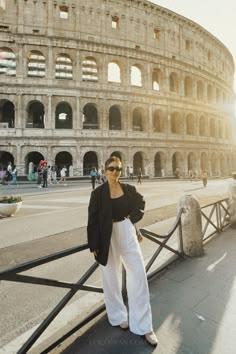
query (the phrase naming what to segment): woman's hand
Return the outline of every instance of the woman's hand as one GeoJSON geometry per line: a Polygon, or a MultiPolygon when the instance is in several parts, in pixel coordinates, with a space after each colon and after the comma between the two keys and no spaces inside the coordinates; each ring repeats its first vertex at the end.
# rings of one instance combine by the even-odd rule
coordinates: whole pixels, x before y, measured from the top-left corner
{"type": "Polygon", "coordinates": [[[98,256],[98,250],[96,250],[92,252],[96,258],[97,254],[98,256]]]}

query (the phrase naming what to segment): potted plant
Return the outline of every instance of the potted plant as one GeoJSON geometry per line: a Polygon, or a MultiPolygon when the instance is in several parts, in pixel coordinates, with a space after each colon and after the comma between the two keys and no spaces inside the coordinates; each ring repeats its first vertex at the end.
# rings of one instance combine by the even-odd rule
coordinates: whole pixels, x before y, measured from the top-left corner
{"type": "Polygon", "coordinates": [[[22,204],[22,198],[19,196],[5,196],[1,199],[0,200],[0,215],[3,216],[8,217],[18,212],[22,204]]]}

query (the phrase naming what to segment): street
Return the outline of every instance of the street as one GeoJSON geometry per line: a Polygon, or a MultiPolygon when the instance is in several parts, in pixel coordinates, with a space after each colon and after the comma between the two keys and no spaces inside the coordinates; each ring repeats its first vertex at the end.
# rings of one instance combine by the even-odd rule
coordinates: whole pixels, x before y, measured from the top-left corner
{"type": "MultiPolygon", "coordinates": [[[[0,218],[0,269],[2,270],[17,264],[73,246],[86,243],[87,208],[91,190],[90,182],[81,182],[76,185],[67,183],[67,186],[58,186],[42,190],[24,185],[15,187],[10,190],[10,186],[0,186],[1,195],[17,194],[23,196],[23,205],[19,212],[12,218],[0,218]]],[[[1,316],[0,331],[1,335],[0,342],[1,347],[42,321],[50,311],[64,295],[68,290],[17,283],[1,282],[0,300],[1,316]]],[[[142,225],[150,225],[157,221],[168,219],[175,215],[176,205],[180,197],[184,194],[192,194],[199,198],[201,205],[206,204],[213,199],[220,199],[225,197],[227,191],[229,180],[225,179],[209,180],[207,187],[203,189],[201,181],[191,181],[166,180],[144,181],[142,185],[132,182],[145,197],[146,201],[146,213],[142,225]]],[[[42,277],[76,282],[86,269],[92,264],[93,257],[87,250],[81,253],[70,256],[25,273],[42,277]]],[[[101,285],[98,270],[90,280],[89,284],[101,285]]],[[[73,298],[74,303],[81,296],[85,297],[85,292],[73,298]]]]}

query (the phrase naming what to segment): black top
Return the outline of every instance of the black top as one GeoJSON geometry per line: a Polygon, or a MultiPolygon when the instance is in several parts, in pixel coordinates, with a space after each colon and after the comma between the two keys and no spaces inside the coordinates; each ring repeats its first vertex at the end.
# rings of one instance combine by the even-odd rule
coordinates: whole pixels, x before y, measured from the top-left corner
{"type": "Polygon", "coordinates": [[[128,216],[130,211],[129,210],[129,205],[127,197],[126,197],[124,193],[123,195],[117,198],[111,198],[112,208],[112,219],[117,220],[121,220],[128,216]]]}

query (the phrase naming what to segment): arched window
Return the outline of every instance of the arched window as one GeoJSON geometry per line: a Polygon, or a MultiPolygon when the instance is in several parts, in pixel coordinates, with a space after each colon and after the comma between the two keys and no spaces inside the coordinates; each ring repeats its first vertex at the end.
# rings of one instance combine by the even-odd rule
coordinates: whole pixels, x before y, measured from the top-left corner
{"type": "Polygon", "coordinates": [[[55,129],[72,129],[73,116],[72,115],[72,109],[70,105],[66,102],[61,102],[57,105],[56,110],[55,129]]]}
{"type": "Polygon", "coordinates": [[[95,58],[93,57],[86,57],[82,62],[82,80],[84,81],[88,81],[97,82],[98,80],[98,73],[97,62],[95,58]]]}
{"type": "Polygon", "coordinates": [[[190,77],[186,77],[184,81],[184,89],[185,97],[191,97],[192,95],[192,79],[190,77]]]}
{"type": "Polygon", "coordinates": [[[108,65],[108,81],[111,82],[120,83],[121,81],[121,73],[120,66],[115,62],[110,62],[108,65]]]}
{"type": "Polygon", "coordinates": [[[35,102],[31,102],[28,106],[28,114],[26,128],[44,128],[44,123],[45,113],[44,106],[41,102],[37,101],[33,101],[35,102]]]}
{"type": "Polygon", "coordinates": [[[211,119],[210,122],[210,137],[216,137],[215,124],[214,119],[211,119]]]}
{"type": "Polygon", "coordinates": [[[64,79],[72,79],[73,77],[73,70],[72,61],[70,57],[68,55],[64,54],[60,54],[56,59],[55,68],[55,78],[64,79]]]}
{"type": "Polygon", "coordinates": [[[134,86],[142,87],[142,73],[139,67],[135,65],[134,64],[131,68],[131,85],[134,86]]]}
{"type": "Polygon", "coordinates": [[[89,152],[85,153],[83,160],[83,175],[89,175],[91,169],[94,167],[98,168],[98,160],[97,153],[93,151],[87,151],[89,152]]]}
{"type": "Polygon", "coordinates": [[[0,119],[1,127],[8,128],[14,128],[15,126],[15,108],[14,104],[11,101],[3,99],[1,100],[0,101],[0,119]]]}
{"type": "Polygon", "coordinates": [[[0,48],[0,74],[5,74],[11,76],[15,76],[16,74],[16,57],[14,53],[11,49],[7,48],[0,48]]]}
{"type": "Polygon", "coordinates": [[[175,112],[171,114],[171,132],[175,134],[180,134],[182,129],[181,123],[180,116],[178,112],[175,112]]]}
{"type": "Polygon", "coordinates": [[[153,90],[159,91],[160,89],[160,70],[158,69],[154,69],[152,73],[152,86],[153,90]]]}
{"type": "Polygon", "coordinates": [[[46,64],[44,55],[42,53],[38,51],[33,51],[29,53],[28,60],[28,65],[27,63],[28,69],[28,76],[31,77],[45,77],[45,74],[46,64]]]}
{"type": "Polygon", "coordinates": [[[197,98],[200,100],[202,100],[204,96],[204,92],[203,83],[202,81],[198,81],[197,84],[197,98]]]}
{"type": "Polygon", "coordinates": [[[172,92],[176,92],[177,94],[178,90],[178,79],[176,74],[175,73],[171,73],[169,79],[170,91],[172,92]]]}
{"type": "Polygon", "coordinates": [[[153,115],[153,131],[156,132],[164,132],[164,115],[162,111],[160,110],[155,110],[155,111],[153,115]]]}
{"type": "Polygon", "coordinates": [[[209,103],[211,103],[213,100],[213,92],[212,87],[213,86],[209,85],[207,87],[207,98],[209,103]]]}
{"type": "Polygon", "coordinates": [[[115,106],[112,106],[109,111],[109,130],[121,130],[121,115],[119,107],[115,106]]]}
{"type": "Polygon", "coordinates": [[[219,88],[216,88],[216,102],[219,103],[221,102],[221,94],[219,88]]]}
{"type": "Polygon", "coordinates": [[[97,110],[96,105],[92,103],[89,103],[85,105],[83,109],[83,129],[99,129],[98,118],[98,114],[97,110]]]}
{"type": "Polygon", "coordinates": [[[207,136],[208,134],[208,125],[207,118],[205,116],[201,116],[199,122],[199,135],[202,136],[207,136]]]}
{"type": "Polygon", "coordinates": [[[186,120],[186,131],[188,135],[194,135],[195,128],[194,127],[194,118],[192,114],[188,114],[190,115],[187,115],[186,120]]]}
{"type": "Polygon", "coordinates": [[[133,112],[133,130],[136,131],[141,131],[145,130],[143,128],[144,116],[144,112],[142,108],[135,108],[133,112]]]}

